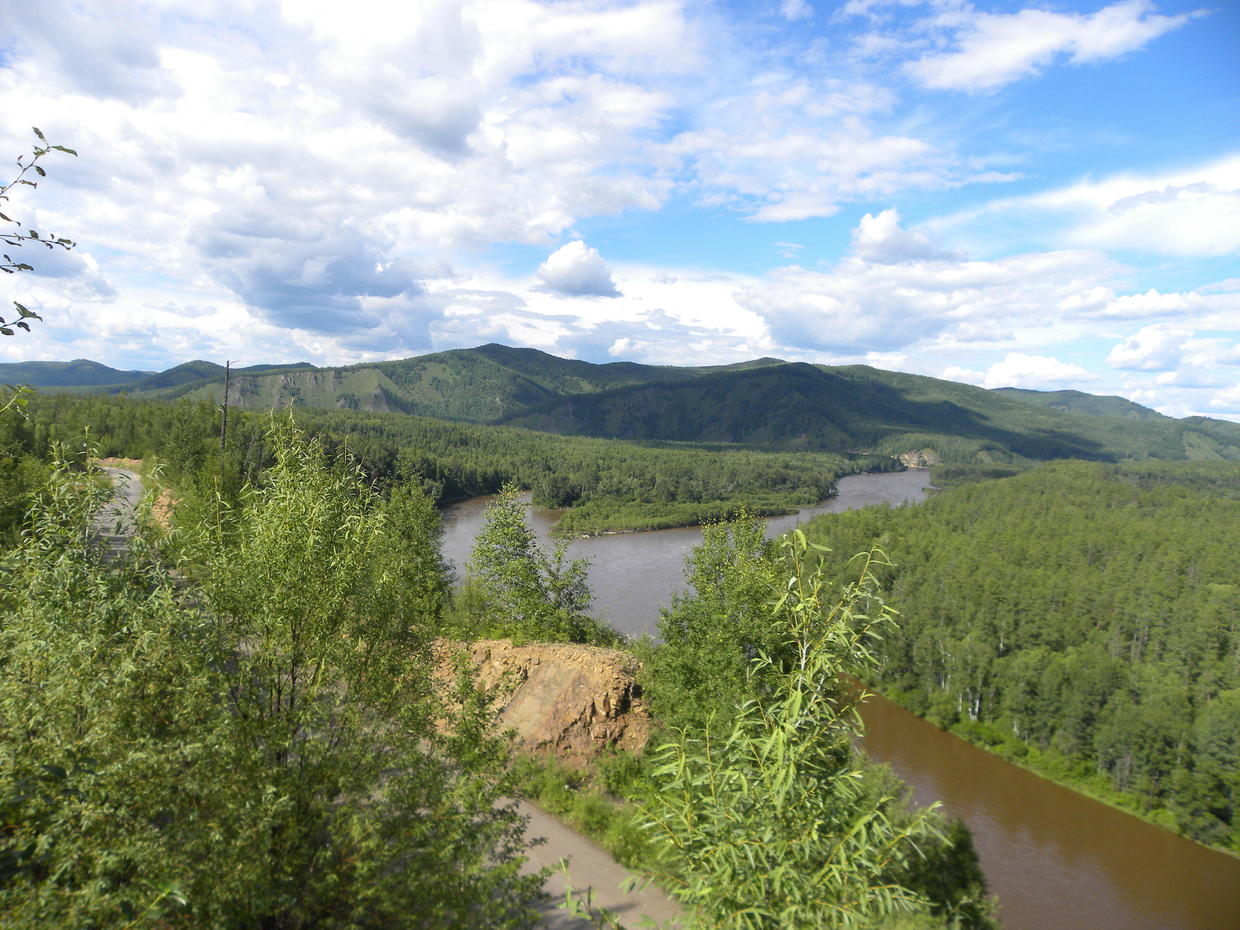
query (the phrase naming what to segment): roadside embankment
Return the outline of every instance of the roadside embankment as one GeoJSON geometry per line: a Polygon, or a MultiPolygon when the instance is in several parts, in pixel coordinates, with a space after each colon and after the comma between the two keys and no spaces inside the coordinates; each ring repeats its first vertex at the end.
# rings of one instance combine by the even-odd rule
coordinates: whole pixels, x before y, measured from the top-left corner
{"type": "Polygon", "coordinates": [[[516,645],[509,638],[464,644],[440,639],[435,645],[436,678],[447,684],[455,673],[454,658],[465,653],[474,667],[479,686],[497,692],[498,727],[516,732],[516,747],[523,752],[554,756],[562,762],[583,766],[610,749],[641,750],[652,732],[652,722],[635,678],[639,663],[627,652],[582,645],[543,643],[516,645]]]}

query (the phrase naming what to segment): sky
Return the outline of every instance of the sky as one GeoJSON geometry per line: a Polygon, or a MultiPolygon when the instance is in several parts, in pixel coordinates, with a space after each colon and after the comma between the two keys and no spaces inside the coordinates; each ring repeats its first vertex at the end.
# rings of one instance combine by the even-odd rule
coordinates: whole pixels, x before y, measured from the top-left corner
{"type": "Polygon", "coordinates": [[[0,1],[0,154],[30,153],[34,126],[79,154],[49,153],[38,188],[16,187],[0,209],[23,227],[75,240],[74,250],[7,249],[35,271],[3,276],[0,308],[17,299],[44,316],[31,332],[0,339],[0,361],[91,359],[119,368],[162,369],[187,360],[347,364],[499,342],[602,363],[719,364],[764,356],[831,364],[860,363],[982,385],[1118,394],[1173,416],[1203,415],[1240,421],[1240,3],[1166,0],[969,2],[962,0],[504,0],[0,1]]]}

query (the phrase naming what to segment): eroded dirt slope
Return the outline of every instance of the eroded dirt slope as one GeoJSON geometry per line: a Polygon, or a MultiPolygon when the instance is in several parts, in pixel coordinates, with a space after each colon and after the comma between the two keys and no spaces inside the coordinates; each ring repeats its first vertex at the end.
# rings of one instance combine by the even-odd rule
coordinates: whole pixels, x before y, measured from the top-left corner
{"type": "Polygon", "coordinates": [[[509,639],[479,641],[472,644],[443,641],[436,643],[437,676],[443,684],[453,680],[453,656],[466,653],[477,672],[479,684],[488,689],[498,689],[499,727],[515,730],[518,746],[526,751],[551,754],[569,763],[584,763],[612,747],[629,750],[641,750],[651,733],[651,721],[635,678],[640,664],[626,652],[582,645],[562,644],[515,645],[509,639]]]}

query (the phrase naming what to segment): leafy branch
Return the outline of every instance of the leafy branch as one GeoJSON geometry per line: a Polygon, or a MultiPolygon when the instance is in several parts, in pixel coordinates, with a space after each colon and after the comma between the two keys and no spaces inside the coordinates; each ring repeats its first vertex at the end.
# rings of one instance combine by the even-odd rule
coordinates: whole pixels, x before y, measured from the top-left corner
{"type": "MultiPolygon", "coordinates": [[[[77,157],[77,151],[64,146],[49,144],[43,132],[38,127],[32,127],[38,142],[32,148],[32,154],[19,156],[16,160],[19,170],[15,178],[0,188],[0,207],[4,207],[11,198],[10,192],[20,186],[37,188],[39,183],[27,176],[47,177],[47,171],[39,162],[55,150],[77,157]]],[[[12,225],[12,229],[0,228],[0,240],[6,246],[22,247],[31,243],[42,245],[48,249],[62,248],[67,251],[77,244],[66,238],[43,234],[35,229],[27,227],[0,210],[0,221],[12,225]]],[[[15,335],[15,327],[30,332],[29,319],[43,319],[19,302],[13,301],[18,317],[12,323],[0,316],[0,335],[15,335]]],[[[31,264],[13,259],[6,251],[0,264],[0,271],[8,274],[34,270],[31,264]]]]}

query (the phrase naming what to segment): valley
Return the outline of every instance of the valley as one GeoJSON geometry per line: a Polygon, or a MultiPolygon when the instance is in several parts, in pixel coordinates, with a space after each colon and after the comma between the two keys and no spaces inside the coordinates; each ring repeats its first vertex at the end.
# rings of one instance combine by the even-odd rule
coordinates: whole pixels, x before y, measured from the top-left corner
{"type": "MultiPolygon", "coordinates": [[[[204,542],[194,529],[215,521],[220,547],[243,529],[253,506],[284,468],[290,430],[337,468],[356,469],[357,495],[393,521],[383,584],[404,585],[424,607],[421,631],[462,641],[502,637],[615,645],[651,633],[629,645],[646,665],[640,681],[664,735],[737,712],[752,659],[784,648],[769,608],[790,556],[753,533],[753,518],[766,516],[768,540],[803,521],[806,539],[825,548],[796,571],[822,570],[829,592],[847,592],[856,553],[882,548],[867,577],[892,626],[861,657],[875,666],[863,677],[888,697],[948,731],[928,736],[881,701],[864,708],[873,758],[890,761],[921,804],[942,797],[969,825],[1007,926],[1024,927],[1104,901],[1115,926],[1205,927],[1234,907],[1235,822],[1233,772],[1240,768],[1235,712],[1240,659],[1234,529],[1240,493],[1240,425],[1201,418],[1175,420],[1119,398],[981,388],[856,366],[833,368],[759,359],[741,365],[698,368],[590,364],[497,345],[343,369],[259,365],[230,374],[228,431],[220,433],[221,370],[197,363],[128,381],[80,361],[23,371],[80,383],[39,388],[21,417],[4,423],[10,486],[0,509],[13,547],[57,449],[89,447],[96,453],[161,463],[154,477],[181,500],[170,524],[154,530],[162,557],[195,565],[204,542]],[[1076,813],[1026,822],[1001,796],[1042,791],[1006,772],[1000,756],[1156,824],[1157,828],[1072,794],[1048,804],[1076,813]],[[1146,895],[1151,881],[1130,883],[1115,848],[1147,848],[1153,875],[1172,876],[1192,900],[1146,895]],[[510,502],[504,538],[470,554],[495,494],[510,502]],[[1132,840],[1102,849],[1073,834],[1074,825],[1095,820],[1110,835],[1132,830],[1132,840]],[[913,508],[888,506],[924,498],[930,473],[909,463],[931,463],[938,491],[913,508]],[[979,774],[944,783],[940,758],[979,774]],[[962,738],[984,748],[997,768],[954,747],[962,738]],[[532,507],[530,536],[519,530],[520,492],[532,507]],[[913,764],[911,746],[935,747],[913,764]],[[1172,831],[1216,848],[1187,846],[1172,831]]],[[[967,854],[950,891],[924,890],[936,908],[973,908],[967,854]]],[[[898,805],[880,809],[894,829],[919,814],[898,805]]],[[[885,777],[866,768],[858,777],[877,792],[885,777]]],[[[897,880],[932,889],[911,866],[897,880]]],[[[989,926],[983,911],[970,911],[967,926],[989,926]]],[[[648,771],[624,790],[644,792],[648,771]]],[[[194,569],[225,572],[226,561],[194,569]]]]}

